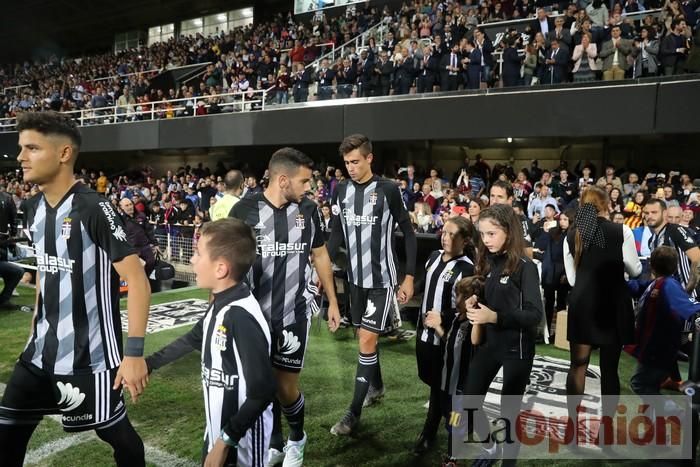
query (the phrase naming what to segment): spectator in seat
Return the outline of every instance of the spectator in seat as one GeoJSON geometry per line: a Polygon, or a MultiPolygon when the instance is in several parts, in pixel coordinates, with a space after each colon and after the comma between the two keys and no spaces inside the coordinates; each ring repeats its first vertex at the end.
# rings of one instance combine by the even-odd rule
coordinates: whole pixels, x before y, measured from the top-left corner
{"type": "Polygon", "coordinates": [[[615,176],[615,168],[613,164],[608,164],[605,169],[605,174],[602,178],[601,176],[596,183],[597,186],[603,188],[609,183],[618,189],[622,190],[623,186],[622,182],[619,177],[615,176]]]}
{"type": "Polygon", "coordinates": [[[440,63],[441,91],[456,91],[459,84],[459,74],[461,67],[460,45],[456,43],[451,47],[451,51],[443,56],[440,63]]]}
{"type": "Polygon", "coordinates": [[[560,211],[557,202],[550,194],[549,187],[546,185],[540,185],[539,194],[529,203],[528,210],[528,217],[532,220],[537,213],[541,219],[545,213],[545,207],[548,205],[552,205],[557,215],[560,211]]]}
{"type": "Polygon", "coordinates": [[[494,66],[494,60],[492,55],[494,51],[494,48],[492,43],[488,36],[480,29],[476,29],[474,33],[474,40],[475,46],[481,51],[481,67],[482,65],[481,81],[487,83],[487,86],[491,81],[491,77],[494,66]]]}
{"type": "Polygon", "coordinates": [[[462,61],[462,65],[465,72],[464,80],[468,89],[479,89],[480,87],[482,71],[482,53],[480,49],[476,47],[473,40],[467,40],[465,47],[465,57],[462,61]]]}
{"type": "Polygon", "coordinates": [[[567,205],[577,197],[577,186],[574,180],[569,179],[569,173],[567,169],[561,169],[559,172],[559,178],[552,185],[552,194],[563,206],[567,205]]]}
{"type": "Polygon", "coordinates": [[[319,100],[328,100],[332,98],[333,92],[333,83],[335,79],[336,71],[330,68],[328,59],[323,59],[316,75],[316,79],[318,86],[317,94],[319,100]]]}
{"type": "Polygon", "coordinates": [[[349,98],[352,96],[354,83],[356,82],[357,76],[354,64],[347,58],[342,59],[342,65],[338,68],[336,76],[337,88],[337,98],[349,98]]]}
{"type": "Polygon", "coordinates": [[[439,65],[439,58],[433,54],[432,47],[426,46],[423,50],[423,57],[420,62],[417,80],[417,92],[419,93],[432,92],[436,79],[436,75],[439,65]]]}
{"type": "Polygon", "coordinates": [[[686,20],[681,17],[674,19],[671,24],[670,33],[661,40],[660,60],[664,71],[664,75],[668,76],[681,73],[685,71],[684,66],[688,56],[690,40],[685,34],[687,27],[686,20]]]}
{"type": "MultiPolygon", "coordinates": [[[[432,189],[432,184],[427,180],[423,185],[422,190],[422,196],[420,199],[421,202],[425,204],[430,208],[431,212],[433,212],[437,209],[438,205],[438,200],[431,195],[432,189]]],[[[419,204],[417,200],[416,205],[419,204]]]]}
{"type": "Polygon", "coordinates": [[[547,220],[542,227],[542,233],[536,241],[536,248],[542,251],[542,275],[541,279],[544,292],[544,307],[547,324],[547,328],[550,337],[554,335],[552,324],[554,313],[566,309],[568,295],[570,287],[567,281],[564,263],[563,245],[567,235],[571,220],[575,215],[575,211],[571,210],[561,214],[558,220],[551,216],[551,220],[547,220]]]}
{"type": "Polygon", "coordinates": [[[596,78],[596,73],[599,69],[596,63],[597,51],[597,47],[595,43],[591,42],[591,35],[588,32],[581,37],[581,43],[575,46],[573,51],[572,58],[574,62],[573,71],[572,69],[574,82],[581,82],[594,81],[596,78]]]}
{"type": "Polygon", "coordinates": [[[288,104],[289,88],[291,83],[291,79],[286,66],[282,64],[277,75],[275,86],[276,86],[275,96],[275,100],[277,104],[288,104]]]}
{"type": "Polygon", "coordinates": [[[614,80],[620,80],[624,79],[626,70],[630,67],[627,58],[631,54],[632,48],[629,40],[621,38],[621,29],[617,24],[611,28],[611,39],[603,43],[602,49],[599,55],[603,60],[603,80],[607,81],[614,80]]]}
{"type": "Polygon", "coordinates": [[[565,52],[567,56],[570,55],[573,47],[573,43],[570,31],[564,27],[564,17],[561,16],[556,18],[554,22],[555,24],[554,30],[550,30],[548,34],[545,35],[546,40],[551,44],[552,40],[557,39],[560,49],[565,52]]]}
{"type": "Polygon", "coordinates": [[[309,88],[312,78],[310,70],[305,68],[304,63],[297,63],[295,72],[291,79],[293,87],[293,94],[294,102],[305,102],[308,100],[309,88]]]}
{"type": "Polygon", "coordinates": [[[541,32],[545,37],[550,31],[554,29],[554,25],[553,21],[549,18],[545,9],[543,8],[538,8],[536,12],[536,19],[532,21],[531,25],[531,29],[534,33],[541,32]]]}
{"type": "Polygon", "coordinates": [[[403,48],[401,53],[397,52],[394,56],[394,81],[393,86],[395,95],[404,95],[409,93],[414,79],[415,68],[414,67],[414,58],[408,55],[407,49],[403,48]]]}
{"type": "Polygon", "coordinates": [[[388,96],[390,91],[393,73],[394,73],[394,63],[389,60],[387,52],[383,49],[379,54],[379,59],[374,66],[374,76],[373,78],[376,83],[375,90],[375,95],[388,96]]]}
{"type": "Polygon", "coordinates": [[[650,28],[645,26],[641,30],[640,37],[634,40],[631,54],[634,59],[633,78],[649,77],[658,75],[659,67],[658,57],[659,51],[659,42],[654,37],[654,31],[650,28]]]}
{"type": "Polygon", "coordinates": [[[625,217],[625,224],[633,230],[639,227],[644,223],[642,211],[647,199],[647,193],[641,190],[636,192],[631,200],[627,202],[622,213],[625,217]]]}
{"type": "Polygon", "coordinates": [[[601,29],[605,27],[609,20],[609,13],[608,9],[603,0],[594,0],[587,6],[586,6],[585,10],[592,23],[592,27],[596,29],[600,28],[601,29]]]}
{"type": "Polygon", "coordinates": [[[547,55],[545,62],[546,66],[543,83],[546,84],[556,84],[564,82],[566,78],[566,70],[568,63],[568,56],[566,50],[562,50],[559,46],[559,41],[555,39],[551,41],[551,48],[547,55]]]}
{"type": "MultiPolygon", "coordinates": [[[[502,80],[504,87],[511,87],[521,85],[520,75],[522,60],[516,48],[520,42],[520,36],[512,36],[506,39],[506,48],[504,49],[502,59],[503,59],[502,80]]],[[[525,84],[529,85],[530,81],[525,84]]]]}

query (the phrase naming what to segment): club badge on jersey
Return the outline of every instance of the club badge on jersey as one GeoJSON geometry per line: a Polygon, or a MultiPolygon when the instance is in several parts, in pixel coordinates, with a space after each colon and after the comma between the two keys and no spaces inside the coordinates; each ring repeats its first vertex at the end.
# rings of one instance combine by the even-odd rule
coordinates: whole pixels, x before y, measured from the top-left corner
{"type": "Polygon", "coordinates": [[[67,217],[63,219],[61,230],[61,235],[64,240],[68,240],[70,237],[71,229],[71,225],[72,219],[69,217],[67,217]]]}
{"type": "Polygon", "coordinates": [[[214,339],[214,343],[213,346],[218,350],[222,352],[226,350],[227,330],[225,326],[221,325],[216,328],[214,339]]]}
{"type": "Polygon", "coordinates": [[[297,229],[303,230],[305,227],[305,219],[303,215],[304,214],[299,214],[296,216],[295,225],[297,229]]]}
{"type": "Polygon", "coordinates": [[[441,278],[443,282],[450,282],[454,274],[454,271],[452,270],[448,270],[443,273],[441,278]]]}
{"type": "Polygon", "coordinates": [[[369,201],[372,206],[376,205],[378,197],[377,193],[376,192],[372,192],[369,197],[369,201]]]}

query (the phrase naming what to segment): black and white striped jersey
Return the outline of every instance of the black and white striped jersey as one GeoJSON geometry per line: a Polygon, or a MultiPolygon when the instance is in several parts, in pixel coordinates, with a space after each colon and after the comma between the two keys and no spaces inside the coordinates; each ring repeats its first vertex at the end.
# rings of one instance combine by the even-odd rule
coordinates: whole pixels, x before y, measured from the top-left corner
{"type": "Polygon", "coordinates": [[[20,358],[50,373],[64,375],[95,373],[116,368],[120,365],[122,352],[122,337],[119,307],[119,277],[113,267],[114,263],[135,252],[128,242],[126,233],[120,218],[107,200],[80,183],[76,183],[55,207],[51,207],[40,192],[27,203],[25,215],[25,231],[32,241],[36,256],[40,291],[33,332],[20,358]]]}
{"type": "Polygon", "coordinates": [[[331,207],[334,218],[329,249],[333,259],[339,245],[343,244],[347,250],[348,262],[348,281],[361,288],[391,288],[398,284],[397,260],[394,233],[397,223],[404,235],[406,254],[406,262],[405,273],[410,276],[415,274],[416,237],[398,187],[393,181],[375,175],[363,185],[346,179],[337,184],[331,207]]]}
{"type": "MultiPolygon", "coordinates": [[[[678,255],[678,267],[676,277],[684,288],[686,288],[690,279],[691,273],[691,262],[686,252],[692,248],[698,246],[690,233],[685,227],[675,224],[668,223],[657,233],[653,233],[649,241],[650,252],[662,245],[669,246],[675,249],[678,255]]],[[[691,292],[691,297],[697,299],[697,289],[691,292]]]]}
{"type": "Polygon", "coordinates": [[[463,387],[468,371],[472,353],[471,336],[471,326],[468,320],[453,319],[448,331],[446,328],[445,343],[445,350],[443,356],[443,363],[441,381],[441,390],[451,395],[455,395],[463,391],[463,387]]]}
{"type": "Polygon", "coordinates": [[[299,203],[290,203],[280,208],[273,206],[262,192],[242,199],[231,210],[230,216],[242,220],[254,229],[257,243],[257,258],[249,274],[249,281],[253,293],[274,330],[280,330],[284,327],[307,319],[315,304],[314,296],[319,292],[312,280],[312,266],[310,260],[312,249],[324,246],[324,239],[320,224],[318,210],[314,202],[306,198],[299,203]]]}
{"type": "Polygon", "coordinates": [[[472,262],[466,255],[458,256],[443,262],[442,256],[445,250],[439,250],[432,252],[425,264],[426,273],[424,293],[417,325],[417,336],[421,342],[436,346],[440,346],[440,338],[433,329],[425,328],[423,324],[423,317],[431,310],[441,311],[444,330],[448,329],[451,324],[456,312],[456,291],[455,286],[459,280],[474,275],[474,267],[472,262]]]}
{"type": "Polygon", "coordinates": [[[220,435],[222,429],[234,440],[238,441],[238,449],[229,451],[229,457],[236,454],[238,465],[263,466],[272,427],[271,403],[276,391],[270,358],[271,338],[268,322],[246,283],[240,283],[215,295],[208,310],[190,331],[146,359],[149,371],[156,370],[195,350],[201,350],[201,375],[206,421],[205,439],[208,451],[212,449],[220,435]]]}
{"type": "Polygon", "coordinates": [[[264,433],[271,433],[272,416],[271,403],[275,393],[275,386],[270,359],[271,338],[268,322],[246,284],[242,283],[215,296],[214,305],[202,320],[201,368],[206,418],[206,438],[211,451],[223,428],[231,438],[238,441],[238,465],[260,465],[266,453],[264,446],[264,433]]]}

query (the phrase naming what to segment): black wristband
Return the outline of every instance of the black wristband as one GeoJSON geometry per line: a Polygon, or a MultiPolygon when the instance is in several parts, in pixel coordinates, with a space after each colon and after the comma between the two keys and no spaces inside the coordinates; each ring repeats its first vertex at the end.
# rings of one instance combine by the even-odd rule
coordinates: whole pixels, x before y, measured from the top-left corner
{"type": "Polygon", "coordinates": [[[124,352],[124,357],[143,357],[144,353],[144,345],[145,337],[127,337],[126,346],[124,352]]]}

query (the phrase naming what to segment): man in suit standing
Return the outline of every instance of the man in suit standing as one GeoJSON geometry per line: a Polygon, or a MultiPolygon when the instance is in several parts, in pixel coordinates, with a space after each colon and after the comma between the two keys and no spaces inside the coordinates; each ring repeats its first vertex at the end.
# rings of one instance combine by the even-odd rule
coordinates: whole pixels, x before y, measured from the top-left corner
{"type": "Polygon", "coordinates": [[[296,72],[292,77],[294,102],[304,102],[308,101],[309,85],[311,82],[311,71],[305,67],[303,62],[296,63],[296,72]]]}
{"type": "Polygon", "coordinates": [[[357,67],[357,73],[358,97],[370,97],[372,90],[371,75],[374,65],[373,53],[370,55],[366,49],[361,52],[357,67]]]}
{"type": "Polygon", "coordinates": [[[351,97],[353,90],[353,86],[355,83],[357,78],[357,74],[355,70],[355,67],[348,58],[342,60],[342,65],[338,70],[336,75],[337,91],[338,98],[347,98],[351,97]]]}
{"type": "Polygon", "coordinates": [[[444,55],[440,63],[441,85],[441,91],[456,91],[459,83],[459,72],[461,68],[461,56],[459,50],[459,44],[455,43],[452,48],[450,53],[444,55]]]}
{"type": "Polygon", "coordinates": [[[570,31],[564,28],[564,17],[557,17],[555,20],[555,25],[554,29],[549,32],[545,37],[549,45],[553,39],[557,39],[559,44],[559,48],[566,52],[569,56],[573,47],[573,43],[570,31]]]}
{"type": "Polygon", "coordinates": [[[463,67],[466,72],[466,81],[468,89],[479,89],[481,81],[482,68],[481,64],[482,60],[481,50],[476,47],[473,40],[467,40],[465,47],[467,57],[463,61],[463,67]]]}
{"type": "Polygon", "coordinates": [[[396,53],[394,57],[394,94],[399,95],[408,94],[413,80],[414,73],[413,58],[408,55],[406,50],[407,56],[405,56],[401,53],[396,53]]]}
{"type": "Polygon", "coordinates": [[[328,59],[322,59],[316,78],[318,85],[317,95],[319,100],[327,100],[332,98],[333,90],[333,84],[336,74],[335,70],[329,67],[328,59]]]}
{"type": "Polygon", "coordinates": [[[390,87],[391,87],[392,75],[394,71],[394,64],[388,58],[386,50],[382,50],[380,53],[380,59],[376,64],[374,70],[377,80],[378,85],[375,89],[376,95],[386,96],[389,95],[390,87]]]}
{"type": "Polygon", "coordinates": [[[481,81],[489,84],[491,79],[491,73],[494,68],[494,61],[493,57],[494,47],[492,42],[481,29],[477,29],[474,33],[474,43],[476,48],[478,48],[481,54],[481,72],[482,74],[481,81]]]}
{"type": "Polygon", "coordinates": [[[417,93],[432,92],[433,90],[433,86],[435,82],[435,76],[439,63],[438,59],[433,53],[431,46],[425,46],[423,54],[423,58],[420,64],[420,69],[417,81],[417,93]]]}
{"type": "Polygon", "coordinates": [[[603,80],[607,81],[612,80],[620,80],[624,79],[626,70],[629,68],[627,57],[631,53],[632,47],[629,41],[621,38],[621,28],[617,25],[612,27],[611,32],[611,40],[604,42],[599,57],[603,59],[603,80]]]}
{"type": "Polygon", "coordinates": [[[542,8],[538,8],[536,14],[537,18],[532,21],[531,28],[533,35],[540,31],[546,38],[550,31],[554,28],[554,24],[552,20],[548,16],[546,11],[542,8]]]}
{"type": "Polygon", "coordinates": [[[566,74],[566,67],[568,63],[568,56],[567,51],[560,48],[558,39],[553,39],[551,42],[551,47],[547,59],[545,60],[546,68],[544,80],[544,84],[557,84],[563,82],[566,74]]]}

